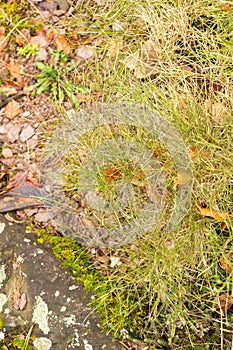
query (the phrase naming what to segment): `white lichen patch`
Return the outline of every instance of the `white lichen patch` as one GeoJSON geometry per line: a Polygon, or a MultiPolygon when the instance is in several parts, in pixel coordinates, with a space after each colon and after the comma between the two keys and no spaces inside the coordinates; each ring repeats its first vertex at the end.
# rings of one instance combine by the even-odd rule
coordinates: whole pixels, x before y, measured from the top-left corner
{"type": "Polygon", "coordinates": [[[51,349],[52,345],[52,343],[50,339],[43,337],[39,338],[38,338],[33,341],[33,344],[36,350],[47,350],[51,349]]]}
{"type": "Polygon", "coordinates": [[[5,223],[1,223],[0,221],[0,233],[2,233],[4,231],[5,227],[5,223]]]}
{"type": "Polygon", "coordinates": [[[0,294],[0,312],[4,311],[3,310],[3,307],[4,305],[7,301],[7,296],[5,294],[1,293],[0,294]]]}
{"type": "Polygon", "coordinates": [[[39,296],[37,297],[36,298],[36,304],[34,309],[33,314],[32,322],[36,323],[44,334],[48,334],[50,331],[50,329],[48,325],[48,307],[45,301],[39,296]]]}
{"type": "Polygon", "coordinates": [[[88,341],[84,339],[83,342],[85,350],[93,350],[93,346],[89,344],[88,345],[88,341]]]}
{"type": "Polygon", "coordinates": [[[66,310],[66,306],[62,306],[60,309],[60,312],[65,312],[66,310]]]}
{"type": "Polygon", "coordinates": [[[71,291],[79,288],[79,286],[74,285],[70,285],[72,286],[69,286],[69,290],[71,291]]]}
{"type": "Polygon", "coordinates": [[[76,325],[76,319],[75,315],[71,315],[69,316],[64,318],[64,322],[67,327],[71,326],[72,325],[76,325]]]}
{"type": "Polygon", "coordinates": [[[5,267],[5,265],[1,265],[0,268],[0,288],[2,288],[3,282],[6,278],[5,267]]]}

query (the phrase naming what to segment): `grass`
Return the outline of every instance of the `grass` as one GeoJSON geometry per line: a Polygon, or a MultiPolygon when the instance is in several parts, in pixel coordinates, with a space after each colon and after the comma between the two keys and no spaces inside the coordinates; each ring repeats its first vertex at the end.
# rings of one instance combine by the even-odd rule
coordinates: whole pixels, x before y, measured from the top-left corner
{"type": "MultiPolygon", "coordinates": [[[[233,316],[231,308],[222,314],[216,305],[219,295],[226,294],[232,298],[232,274],[227,273],[219,266],[220,258],[233,249],[232,210],[233,189],[232,180],[233,169],[232,158],[232,10],[224,11],[218,1],[167,1],[118,0],[100,5],[90,2],[76,9],[79,16],[73,15],[67,31],[86,36],[91,44],[95,37],[100,39],[95,58],[79,66],[75,73],[89,84],[93,97],[86,101],[86,105],[93,105],[96,94],[102,94],[103,102],[124,101],[150,106],[166,118],[180,131],[192,157],[195,179],[191,208],[179,227],[170,234],[158,228],[130,244],[116,249],[110,249],[92,259],[93,266],[98,267],[106,276],[96,275],[91,265],[87,265],[80,280],[97,295],[94,304],[103,317],[103,327],[117,337],[124,336],[137,344],[145,344],[157,349],[232,349],[232,326],[233,316]],[[202,216],[196,208],[195,204],[220,212],[228,212],[228,217],[224,222],[202,216]],[[119,266],[111,267],[109,262],[114,255],[122,261],[119,266]],[[114,31],[117,22],[122,30],[114,31]]],[[[97,132],[87,134],[86,141],[78,145],[80,159],[70,155],[67,160],[69,170],[66,175],[69,183],[66,188],[67,192],[77,193],[78,168],[88,149],[107,139],[109,131],[97,132]]],[[[83,259],[74,246],[71,258],[66,257],[66,263],[75,270],[83,259]]],[[[99,191],[108,195],[113,186],[106,181],[106,167],[102,173],[99,191]]],[[[161,147],[146,134],[146,139],[140,135],[139,139],[154,149],[161,147]]],[[[132,131],[121,128],[120,133],[127,138],[135,137],[132,131]]],[[[168,176],[172,192],[176,181],[174,173],[168,176]]],[[[173,165],[168,156],[166,172],[172,171],[173,165]]],[[[121,167],[122,163],[113,163],[108,169],[114,166],[121,167]]],[[[62,257],[62,249],[57,255],[62,257]]],[[[165,162],[160,155],[159,160],[165,162]]]]}
{"type": "MultiPolygon", "coordinates": [[[[228,273],[220,267],[220,258],[233,250],[232,201],[233,197],[232,126],[232,59],[233,55],[232,34],[233,26],[231,9],[224,11],[220,2],[204,0],[160,1],[118,0],[114,2],[108,1],[102,5],[89,1],[74,8],[72,16],[64,20],[64,25],[71,44],[76,45],[75,38],[80,37],[91,45],[99,38],[94,57],[75,66],[72,75],[81,85],[89,86],[90,94],[85,101],[84,106],[93,106],[98,95],[101,102],[127,101],[133,104],[139,103],[154,109],[179,130],[192,158],[195,181],[192,196],[192,205],[187,215],[177,229],[169,233],[162,228],[154,230],[128,245],[108,250],[94,250],[82,248],[71,239],[42,235],[54,245],[54,254],[64,260],[64,264],[75,271],[79,281],[83,282],[87,290],[92,289],[97,296],[93,303],[103,318],[103,327],[117,337],[123,336],[136,344],[144,344],[155,349],[232,349],[232,308],[222,313],[216,306],[219,295],[225,294],[232,298],[232,273],[228,273]],[[227,219],[223,221],[201,215],[195,205],[205,208],[228,213],[227,219]],[[112,257],[118,257],[121,264],[111,265],[112,257]]],[[[67,157],[66,190],[67,194],[78,195],[78,169],[88,150],[110,137],[114,131],[103,127],[102,131],[91,132],[84,136],[77,148],[79,158],[71,154],[67,157]]],[[[121,162],[113,162],[100,170],[99,192],[104,193],[107,199],[115,184],[106,180],[106,171],[114,166],[120,169],[120,175],[132,180],[138,170],[129,165],[125,175],[121,169],[127,167],[121,162]]],[[[163,165],[167,175],[168,189],[172,196],[177,187],[177,182],[174,165],[165,147],[157,158],[163,165]]],[[[119,131],[121,136],[130,139],[135,137],[146,146],[158,151],[163,146],[146,134],[122,127],[119,131]]],[[[91,218],[94,214],[87,211],[91,218]]]]}

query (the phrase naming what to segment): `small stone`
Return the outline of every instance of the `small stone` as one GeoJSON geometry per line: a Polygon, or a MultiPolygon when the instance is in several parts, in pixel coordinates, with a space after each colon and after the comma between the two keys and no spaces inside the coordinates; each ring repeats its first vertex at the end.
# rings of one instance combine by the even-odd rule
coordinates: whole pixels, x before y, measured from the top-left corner
{"type": "Polygon", "coordinates": [[[27,141],[29,139],[33,136],[34,132],[34,128],[31,126],[29,125],[25,128],[24,128],[20,134],[20,141],[23,142],[27,141]]]}
{"type": "Polygon", "coordinates": [[[60,309],[60,312],[65,312],[66,310],[66,306],[62,306],[60,309]]]}
{"type": "Polygon", "coordinates": [[[44,48],[39,48],[38,51],[38,53],[35,58],[35,61],[46,61],[48,56],[47,50],[44,48]]]}
{"type": "Polygon", "coordinates": [[[6,126],[8,130],[7,135],[7,141],[13,143],[17,140],[18,140],[20,131],[21,131],[21,126],[20,126],[16,124],[11,123],[13,122],[9,122],[6,126]]]}
{"type": "Polygon", "coordinates": [[[84,59],[90,59],[95,53],[95,52],[91,47],[87,46],[80,46],[76,51],[77,56],[84,59]]]}
{"type": "Polygon", "coordinates": [[[2,154],[4,158],[12,158],[13,157],[13,153],[11,149],[10,148],[6,148],[2,150],[2,154]]]}
{"type": "Polygon", "coordinates": [[[22,113],[21,112],[22,117],[28,117],[30,115],[30,111],[26,111],[22,113]]]}
{"type": "Polygon", "coordinates": [[[5,227],[5,223],[0,223],[0,233],[2,233],[4,231],[5,227]]]}
{"type": "Polygon", "coordinates": [[[31,137],[28,141],[28,146],[30,150],[35,149],[38,143],[38,139],[37,135],[35,135],[31,137]]]}

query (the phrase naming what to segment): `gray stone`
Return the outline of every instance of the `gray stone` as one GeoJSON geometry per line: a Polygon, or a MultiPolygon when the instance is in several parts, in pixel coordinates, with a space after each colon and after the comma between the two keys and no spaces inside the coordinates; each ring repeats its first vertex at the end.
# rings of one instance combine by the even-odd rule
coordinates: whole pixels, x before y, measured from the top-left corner
{"type": "Polygon", "coordinates": [[[70,350],[75,349],[84,350],[88,349],[99,350],[103,349],[120,350],[125,349],[118,342],[114,342],[111,337],[104,334],[99,327],[100,321],[99,317],[88,304],[93,296],[85,293],[82,285],[77,284],[71,272],[63,268],[60,261],[54,257],[48,244],[38,244],[35,235],[26,231],[24,226],[17,224],[9,223],[4,217],[0,216],[1,231],[0,238],[1,255],[0,262],[1,278],[0,282],[1,308],[0,316],[4,321],[4,328],[1,332],[10,333],[16,330],[28,332],[34,322],[32,333],[35,337],[34,344],[36,349],[70,350]],[[22,310],[13,306],[23,304],[22,310]]]}

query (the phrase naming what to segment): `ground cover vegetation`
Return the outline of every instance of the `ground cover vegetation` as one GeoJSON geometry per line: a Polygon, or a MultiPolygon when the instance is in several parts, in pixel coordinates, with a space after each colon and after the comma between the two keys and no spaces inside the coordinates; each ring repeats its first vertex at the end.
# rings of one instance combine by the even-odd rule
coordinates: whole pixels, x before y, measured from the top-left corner
{"type": "MultiPolygon", "coordinates": [[[[123,341],[126,349],[232,349],[233,339],[233,315],[231,307],[233,303],[232,275],[233,271],[233,236],[232,215],[233,211],[232,112],[233,97],[232,78],[232,63],[233,1],[186,0],[144,1],[140,0],[94,1],[73,2],[65,9],[49,8],[54,23],[48,26],[47,13],[34,2],[22,1],[2,1],[0,11],[0,31],[1,65],[10,71],[10,79],[6,83],[1,75],[1,94],[5,95],[8,87],[15,88],[17,93],[23,93],[52,97],[60,117],[47,120],[43,125],[45,137],[41,138],[40,149],[58,123],[65,119],[65,109],[92,107],[98,102],[126,101],[135,104],[139,103],[154,109],[173,124],[180,132],[192,158],[195,180],[190,210],[178,228],[169,234],[163,228],[154,230],[129,245],[108,249],[82,247],[72,240],[54,235],[54,228],[40,227],[35,223],[29,227],[37,233],[39,244],[45,240],[54,245],[54,254],[61,259],[66,267],[71,267],[79,281],[96,295],[93,305],[102,316],[104,329],[123,341]],[[27,64],[30,68],[30,74],[24,74],[27,64]]],[[[88,149],[108,138],[110,131],[105,128],[100,132],[85,135],[77,147],[78,157],[74,157],[73,153],[67,156],[64,192],[72,199],[79,201],[77,181],[79,166],[88,149]]],[[[101,168],[98,191],[108,199],[114,189],[114,181],[124,174],[133,184],[141,197],[145,194],[145,175],[131,164],[110,162],[105,168],[101,168]]],[[[185,180],[175,173],[174,165],[166,149],[141,131],[137,131],[122,127],[119,131],[120,135],[130,139],[135,137],[153,150],[166,172],[170,198],[185,180]]],[[[14,171],[14,163],[9,166],[3,163],[1,168],[3,181],[14,171]]],[[[92,214],[87,207],[84,212],[93,225],[103,219],[92,214]]]]}

